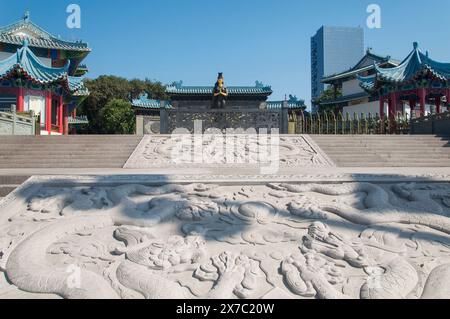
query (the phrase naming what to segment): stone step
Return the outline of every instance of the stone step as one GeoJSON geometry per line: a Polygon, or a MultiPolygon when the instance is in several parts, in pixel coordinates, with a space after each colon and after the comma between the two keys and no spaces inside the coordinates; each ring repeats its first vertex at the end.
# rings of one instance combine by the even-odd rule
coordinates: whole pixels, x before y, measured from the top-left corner
{"type": "Polygon", "coordinates": [[[359,151],[365,154],[378,154],[382,151],[383,154],[394,154],[405,155],[409,154],[414,155],[424,155],[428,154],[433,155],[440,155],[444,156],[446,155],[450,155],[450,152],[443,151],[438,149],[421,150],[374,150],[373,148],[363,149],[345,149],[341,150],[333,149],[322,148],[328,155],[332,155],[347,154],[351,151],[359,151]]]}
{"type": "MultiPolygon", "coordinates": [[[[383,161],[387,163],[395,163],[400,162],[407,163],[416,162],[414,163],[429,162],[437,162],[441,163],[445,166],[450,165],[450,158],[413,158],[406,160],[406,158],[375,155],[376,156],[362,156],[358,158],[357,162],[369,161],[373,161],[375,159],[378,161],[383,161]]],[[[350,162],[355,162],[355,158],[350,156],[337,156],[333,157],[333,161],[337,163],[350,162]]]]}
{"type": "Polygon", "coordinates": [[[68,155],[54,156],[50,158],[42,157],[34,158],[30,158],[25,156],[21,157],[17,157],[13,156],[7,157],[0,156],[0,161],[13,161],[18,164],[23,164],[44,162],[58,163],[61,161],[70,161],[83,162],[96,161],[101,160],[103,163],[104,161],[118,163],[124,162],[124,164],[129,157],[127,156],[107,156],[101,157],[97,155],[91,155],[87,154],[83,156],[73,155],[68,155]]]}
{"type": "Polygon", "coordinates": [[[51,168],[57,168],[61,169],[70,168],[94,168],[98,169],[109,168],[122,168],[126,161],[111,162],[107,162],[98,160],[93,162],[83,162],[85,161],[78,162],[50,162],[44,163],[46,162],[32,163],[14,163],[10,164],[0,163],[0,169],[28,169],[51,168]]]}
{"type": "Polygon", "coordinates": [[[126,152],[134,151],[135,147],[123,148],[115,148],[111,146],[110,148],[96,148],[88,149],[90,148],[80,149],[46,149],[40,150],[32,149],[8,150],[4,150],[0,149],[0,155],[29,155],[34,156],[41,155],[45,156],[53,154],[84,154],[88,153],[93,154],[118,154],[126,152]]]}
{"type": "Polygon", "coordinates": [[[450,145],[450,143],[445,141],[432,141],[434,140],[426,141],[412,141],[408,140],[404,141],[385,141],[381,140],[373,141],[347,141],[349,140],[341,141],[334,141],[328,140],[326,141],[317,141],[315,142],[320,143],[326,145],[342,145],[340,146],[347,145],[373,145],[382,144],[380,143],[387,145],[406,145],[404,144],[411,145],[419,146],[422,145],[432,145],[441,146],[450,145]]]}
{"type": "Polygon", "coordinates": [[[437,151],[446,152],[450,153],[450,148],[440,147],[423,147],[419,148],[411,147],[399,147],[385,146],[381,145],[370,147],[371,146],[352,147],[322,146],[321,144],[321,149],[326,150],[338,150],[347,152],[348,151],[366,151],[370,150],[379,151],[391,151],[414,152],[428,152],[437,151]]]}
{"type": "Polygon", "coordinates": [[[387,134],[383,135],[377,134],[352,134],[354,135],[347,134],[343,135],[341,134],[312,134],[308,135],[315,139],[321,139],[321,138],[325,139],[330,137],[343,138],[363,138],[368,139],[372,138],[376,139],[377,138],[392,139],[405,138],[424,139],[437,138],[450,139],[450,136],[446,135],[421,134],[414,135],[408,134],[387,134]]]}
{"type": "Polygon", "coordinates": [[[124,144],[138,144],[139,140],[122,140],[112,139],[108,140],[97,140],[87,141],[79,140],[75,141],[67,140],[49,141],[47,142],[43,141],[39,142],[27,141],[0,141],[0,145],[8,146],[9,145],[96,145],[105,143],[107,144],[113,142],[113,141],[117,143],[124,144]]]}
{"type": "Polygon", "coordinates": [[[23,183],[27,180],[28,180],[30,176],[11,175],[0,175],[0,185],[10,184],[19,185],[23,183]]]}
{"type": "Polygon", "coordinates": [[[422,139],[418,140],[414,139],[401,139],[397,140],[381,139],[333,139],[329,138],[331,139],[315,139],[316,142],[327,143],[380,143],[378,142],[389,143],[397,144],[402,143],[409,143],[420,144],[429,142],[432,143],[437,143],[445,145],[450,143],[450,141],[446,140],[436,139],[422,139]]]}
{"type": "Polygon", "coordinates": [[[418,136],[408,135],[398,135],[394,136],[374,135],[366,136],[356,135],[352,136],[322,135],[312,135],[311,137],[326,154],[340,167],[450,167],[450,139],[447,137],[428,135],[430,136],[422,135],[418,136]]]}
{"type": "Polygon", "coordinates": [[[425,152],[430,153],[446,154],[450,154],[450,149],[444,148],[438,148],[434,147],[417,149],[418,148],[396,148],[377,146],[379,147],[362,147],[356,148],[346,147],[342,148],[330,147],[323,147],[322,145],[321,150],[328,150],[334,152],[346,153],[349,151],[356,151],[375,152],[382,151],[389,152],[410,153],[408,154],[417,153],[421,153],[425,152]]]}
{"type": "Polygon", "coordinates": [[[443,165],[439,163],[422,163],[418,164],[416,163],[412,164],[406,163],[391,163],[387,164],[384,162],[366,162],[364,163],[359,163],[359,165],[355,165],[354,163],[341,163],[340,162],[339,167],[364,167],[364,168],[368,167],[372,168],[376,167],[383,168],[387,167],[396,168],[401,168],[405,167],[412,168],[445,168],[450,166],[448,165],[443,165]]]}
{"type": "Polygon", "coordinates": [[[0,137],[0,169],[42,168],[122,168],[141,140],[143,136],[127,135],[79,135],[77,136],[69,136],[5,137],[0,137]]]}
{"type": "Polygon", "coordinates": [[[21,185],[12,184],[14,185],[0,185],[0,199],[7,196],[8,195],[18,187],[21,185]]]}

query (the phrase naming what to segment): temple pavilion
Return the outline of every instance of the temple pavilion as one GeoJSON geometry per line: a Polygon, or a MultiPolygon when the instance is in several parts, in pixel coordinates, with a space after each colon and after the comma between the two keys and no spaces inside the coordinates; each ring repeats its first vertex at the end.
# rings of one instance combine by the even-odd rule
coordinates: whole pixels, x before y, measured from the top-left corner
{"type": "MultiPolygon", "coordinates": [[[[166,88],[166,93],[169,97],[169,100],[165,101],[149,99],[148,94],[144,93],[137,99],[132,100],[132,104],[137,114],[142,115],[157,115],[161,107],[170,108],[205,110],[211,109],[212,98],[214,86],[184,86],[182,82],[176,82],[166,88]]],[[[265,85],[260,82],[256,81],[254,86],[228,86],[227,109],[243,110],[248,109],[281,109],[285,103],[290,112],[302,111],[306,109],[305,101],[291,95],[284,101],[268,101],[268,98],[273,92],[270,86],[265,85]]]]}
{"type": "Polygon", "coordinates": [[[336,112],[340,111],[345,117],[348,113],[349,116],[364,114],[366,117],[370,114],[373,116],[379,112],[379,108],[378,96],[369,93],[359,86],[358,76],[369,76],[375,74],[375,67],[382,68],[390,68],[398,66],[400,62],[393,59],[389,56],[384,56],[374,53],[370,47],[357,64],[350,69],[340,73],[327,76],[323,78],[321,82],[327,85],[333,90],[334,94],[333,98],[319,103],[319,107],[320,111],[329,110],[336,112]]]}
{"type": "Polygon", "coordinates": [[[91,50],[86,43],[66,41],[52,35],[32,22],[28,13],[21,20],[5,27],[0,28],[0,109],[9,110],[13,104],[18,112],[33,112],[40,117],[41,134],[69,134],[69,125],[77,125],[86,121],[76,117],[76,109],[79,104],[89,93],[83,82],[83,75],[87,72],[87,68],[81,64],[91,50]]]}
{"type": "MultiPolygon", "coordinates": [[[[256,81],[254,86],[235,86],[223,87],[222,89],[226,90],[226,104],[217,109],[214,104],[214,95],[217,89],[215,86],[186,86],[181,82],[176,82],[166,88],[166,95],[170,98],[167,100],[155,100],[149,98],[147,92],[142,94],[139,98],[132,100],[132,105],[136,115],[136,132],[139,134],[158,134],[162,132],[166,132],[170,122],[176,123],[179,119],[166,117],[168,108],[177,115],[178,110],[194,114],[195,119],[200,119],[205,114],[207,121],[212,120],[218,125],[219,121],[217,118],[221,112],[230,112],[226,114],[239,114],[240,118],[236,121],[229,120],[220,124],[225,126],[222,128],[242,128],[249,123],[242,114],[252,114],[262,119],[262,124],[268,113],[275,113],[280,114],[280,129],[284,128],[288,132],[289,128],[282,125],[296,116],[304,113],[306,106],[303,100],[291,95],[283,101],[268,101],[269,96],[273,93],[271,87],[256,81]],[[239,121],[243,122],[241,127],[239,121]]],[[[219,78],[223,74],[219,72],[219,78]]]]}
{"type": "Polygon", "coordinates": [[[419,48],[418,43],[414,43],[413,50],[398,66],[385,68],[375,65],[375,74],[368,76],[358,76],[361,87],[372,95],[379,97],[379,113],[381,118],[385,117],[386,102],[388,105],[387,112],[390,117],[394,117],[397,114],[404,111],[403,108],[404,103],[408,103],[412,116],[422,116],[429,112],[434,113],[440,113],[449,107],[450,97],[450,63],[444,63],[438,62],[430,58],[428,52],[424,54],[419,48]],[[430,111],[425,107],[432,104],[430,111]]]}

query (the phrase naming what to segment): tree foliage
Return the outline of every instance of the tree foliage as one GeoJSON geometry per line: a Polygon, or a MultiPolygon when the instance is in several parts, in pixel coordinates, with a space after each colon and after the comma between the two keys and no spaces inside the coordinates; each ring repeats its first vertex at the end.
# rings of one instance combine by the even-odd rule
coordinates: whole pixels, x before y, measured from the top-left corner
{"type": "Polygon", "coordinates": [[[337,98],[342,96],[342,92],[339,88],[335,90],[333,86],[330,86],[323,91],[320,97],[313,101],[315,105],[319,105],[319,110],[322,111],[328,111],[333,110],[333,106],[322,105],[324,102],[336,99],[337,98]]]}
{"type": "MultiPolygon", "coordinates": [[[[123,108],[123,104],[117,103],[117,101],[109,106],[107,113],[102,110],[113,100],[118,99],[125,101],[130,101],[135,98],[138,98],[141,93],[146,92],[150,98],[159,99],[166,99],[165,88],[160,82],[153,82],[147,79],[143,81],[137,79],[129,80],[120,77],[103,75],[93,80],[87,80],[86,85],[90,92],[90,95],[82,103],[77,110],[78,114],[87,116],[89,121],[89,125],[86,130],[79,133],[102,134],[123,134],[123,127],[134,127],[135,123],[134,114],[132,118],[124,115],[125,120],[129,121],[121,128],[114,122],[110,125],[107,121],[115,119],[115,116],[109,116],[105,118],[105,114],[111,115],[112,112],[111,107],[119,107],[123,108]],[[112,129],[117,127],[118,131],[112,129]]],[[[122,115],[123,109],[119,109],[117,113],[122,115]]]]}
{"type": "Polygon", "coordinates": [[[131,103],[127,101],[120,99],[112,99],[107,103],[105,107],[101,109],[100,116],[102,119],[103,125],[103,129],[104,133],[111,134],[134,134],[135,128],[135,118],[133,109],[131,103]]]}

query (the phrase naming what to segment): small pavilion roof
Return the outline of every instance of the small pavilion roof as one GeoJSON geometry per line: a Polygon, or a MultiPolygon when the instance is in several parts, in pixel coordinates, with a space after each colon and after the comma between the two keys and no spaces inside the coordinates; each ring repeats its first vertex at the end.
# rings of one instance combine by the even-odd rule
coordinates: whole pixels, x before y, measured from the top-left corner
{"type": "Polygon", "coordinates": [[[332,83],[335,81],[343,79],[360,74],[360,73],[374,69],[374,68],[377,63],[380,65],[390,65],[395,66],[399,65],[400,61],[395,60],[388,56],[382,56],[378,54],[373,53],[371,49],[367,49],[366,53],[362,59],[353,67],[346,71],[324,77],[321,82],[324,83],[332,83]]]}
{"type": "MultiPolygon", "coordinates": [[[[288,109],[305,109],[306,107],[305,102],[304,100],[300,100],[296,97],[291,95],[290,94],[288,102],[287,100],[288,109]]],[[[267,104],[267,109],[281,109],[283,105],[284,101],[268,101],[267,104]]]]}
{"type": "Polygon", "coordinates": [[[0,78],[9,77],[14,71],[18,71],[31,81],[41,84],[46,84],[66,79],[69,67],[69,63],[61,68],[54,68],[44,65],[34,54],[29,48],[27,40],[25,40],[22,48],[18,49],[16,53],[2,61],[0,61],[0,78]]]}
{"type": "MultiPolygon", "coordinates": [[[[213,95],[214,86],[183,86],[181,81],[166,88],[166,93],[173,95],[213,95]]],[[[229,95],[271,95],[273,92],[270,86],[266,86],[261,83],[257,81],[255,86],[229,86],[227,87],[229,95]]]]}
{"type": "Polygon", "coordinates": [[[45,85],[60,82],[72,93],[78,92],[78,93],[83,95],[88,94],[87,88],[84,85],[83,78],[70,76],[68,74],[70,62],[67,63],[64,67],[58,68],[49,67],[43,64],[33,53],[28,46],[27,40],[24,40],[23,47],[17,50],[17,52],[4,60],[0,61],[0,80],[16,76],[19,74],[35,84],[45,85]]]}
{"type": "MultiPolygon", "coordinates": [[[[132,106],[136,108],[151,109],[160,109],[162,100],[150,99],[148,98],[148,94],[146,93],[142,93],[138,99],[133,99],[132,102],[132,106]]],[[[171,108],[171,106],[166,100],[165,107],[167,108],[171,108]]]]}
{"type": "Polygon", "coordinates": [[[86,43],[79,41],[74,42],[70,41],[66,41],[54,36],[37,25],[30,20],[29,13],[26,13],[23,19],[4,27],[0,27],[0,43],[6,43],[20,46],[26,38],[28,40],[31,47],[50,49],[56,49],[72,51],[81,51],[90,52],[91,50],[86,43]]]}
{"type": "Polygon", "coordinates": [[[88,120],[87,116],[80,116],[72,117],[74,116],[69,116],[68,119],[68,124],[71,125],[78,125],[89,124],[89,120],[88,120]]]}
{"type": "Polygon", "coordinates": [[[85,85],[84,78],[82,77],[69,76],[67,77],[68,83],[68,87],[70,92],[77,96],[88,96],[90,93],[88,89],[85,85]]]}
{"type": "Polygon", "coordinates": [[[419,48],[418,43],[414,43],[414,49],[397,67],[387,68],[382,68],[378,65],[375,65],[375,69],[376,73],[374,75],[365,77],[359,76],[358,77],[361,87],[369,91],[374,91],[379,83],[383,83],[400,84],[413,82],[425,76],[430,76],[438,80],[445,81],[450,80],[450,63],[443,63],[433,60],[429,57],[428,53],[424,54],[419,48]]]}

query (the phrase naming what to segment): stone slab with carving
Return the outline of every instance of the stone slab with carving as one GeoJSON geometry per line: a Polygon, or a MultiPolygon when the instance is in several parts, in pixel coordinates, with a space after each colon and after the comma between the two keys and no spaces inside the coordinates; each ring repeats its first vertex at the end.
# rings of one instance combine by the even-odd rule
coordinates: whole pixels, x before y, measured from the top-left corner
{"type": "Polygon", "coordinates": [[[66,176],[62,177],[34,177],[0,202],[0,298],[189,298],[216,298],[229,299],[262,298],[391,299],[450,298],[450,178],[441,176],[434,181],[425,178],[416,183],[393,176],[382,181],[368,178],[364,181],[344,182],[329,180],[328,184],[294,181],[245,179],[228,181],[211,178],[199,183],[182,182],[182,176],[177,183],[129,176],[103,178],[66,176]]]}
{"type": "Polygon", "coordinates": [[[229,135],[206,134],[200,135],[145,136],[127,162],[124,167],[132,169],[184,167],[235,167],[242,168],[248,166],[265,166],[275,163],[281,167],[333,167],[334,163],[317,145],[312,139],[305,135],[292,136],[280,135],[229,135]]]}

